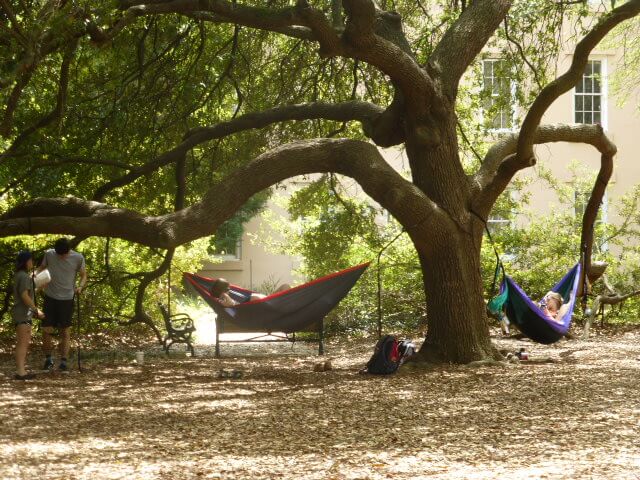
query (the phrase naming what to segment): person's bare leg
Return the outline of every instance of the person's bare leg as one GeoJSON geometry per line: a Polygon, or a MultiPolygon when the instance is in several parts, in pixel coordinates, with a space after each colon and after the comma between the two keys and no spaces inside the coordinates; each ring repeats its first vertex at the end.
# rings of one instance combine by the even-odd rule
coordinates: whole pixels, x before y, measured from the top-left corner
{"type": "Polygon", "coordinates": [[[22,376],[26,375],[26,358],[31,339],[31,325],[27,324],[21,324],[16,326],[16,335],[17,339],[15,351],[16,371],[17,375],[22,376]]]}
{"type": "Polygon", "coordinates": [[[52,339],[53,327],[42,327],[43,335],[43,346],[42,348],[44,353],[47,357],[51,356],[53,349],[53,341],[52,339]]]}
{"type": "Polygon", "coordinates": [[[68,357],[70,346],[70,327],[60,329],[60,335],[59,346],[58,346],[61,359],[67,359],[68,357]]]}

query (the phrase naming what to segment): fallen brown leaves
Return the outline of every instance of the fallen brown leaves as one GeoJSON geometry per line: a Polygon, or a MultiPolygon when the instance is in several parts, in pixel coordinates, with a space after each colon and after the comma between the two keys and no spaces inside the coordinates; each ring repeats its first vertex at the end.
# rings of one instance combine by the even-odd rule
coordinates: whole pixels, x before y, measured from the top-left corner
{"type": "Polygon", "coordinates": [[[217,361],[201,348],[198,358],[147,353],[146,366],[140,367],[127,360],[111,361],[87,360],[85,373],[45,374],[26,384],[8,380],[13,368],[10,357],[3,356],[2,370],[7,376],[0,380],[0,479],[198,479],[229,478],[300,479],[601,478],[638,479],[640,475],[640,400],[640,333],[630,332],[614,338],[598,338],[586,343],[568,340],[549,347],[522,341],[497,339],[498,346],[512,350],[525,345],[532,355],[558,360],[550,364],[467,367],[448,366],[427,370],[405,368],[389,378],[358,375],[371,352],[374,341],[329,344],[332,371],[313,372],[318,359],[305,345],[224,346],[227,357],[217,361]],[[243,371],[241,379],[221,379],[216,375],[222,369],[243,371]]]}

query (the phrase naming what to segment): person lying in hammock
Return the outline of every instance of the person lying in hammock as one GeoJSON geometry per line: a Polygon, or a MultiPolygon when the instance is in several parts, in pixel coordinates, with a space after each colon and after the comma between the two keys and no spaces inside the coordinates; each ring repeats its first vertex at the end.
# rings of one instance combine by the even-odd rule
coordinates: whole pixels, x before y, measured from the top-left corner
{"type": "Polygon", "coordinates": [[[563,297],[557,292],[549,291],[545,296],[540,304],[540,306],[543,312],[549,319],[559,323],[561,323],[569,308],[569,304],[563,304],[563,297]]]}
{"type": "MultiPolygon", "coordinates": [[[[229,295],[230,285],[228,281],[223,278],[218,278],[212,285],[210,291],[211,295],[219,300],[224,307],[232,307],[243,302],[238,302],[229,295]]],[[[256,293],[251,293],[250,297],[247,301],[252,301],[261,299],[266,297],[266,294],[256,293]]],[[[283,284],[277,288],[274,292],[275,293],[292,288],[287,284],[283,284]]]]}

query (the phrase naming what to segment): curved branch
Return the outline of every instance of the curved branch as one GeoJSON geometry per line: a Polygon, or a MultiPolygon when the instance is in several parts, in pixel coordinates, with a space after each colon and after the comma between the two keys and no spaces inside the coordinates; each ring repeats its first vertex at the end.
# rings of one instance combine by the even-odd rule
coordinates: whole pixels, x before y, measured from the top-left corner
{"type": "Polygon", "coordinates": [[[451,99],[455,98],[461,77],[488,41],[505,17],[511,5],[511,0],[478,0],[473,2],[465,9],[457,20],[447,31],[430,57],[428,62],[429,72],[434,72],[433,76],[440,80],[444,93],[451,99]]]}
{"type": "Polygon", "coordinates": [[[304,0],[298,0],[295,6],[280,8],[253,7],[223,0],[175,0],[164,2],[149,1],[145,2],[125,0],[120,2],[120,7],[126,9],[125,17],[130,20],[138,16],[173,13],[201,18],[205,17],[218,23],[226,22],[318,42],[320,49],[319,53],[322,57],[341,56],[362,60],[377,67],[391,78],[395,85],[403,90],[409,107],[418,110],[417,116],[427,107],[427,99],[435,97],[435,88],[432,80],[415,60],[401,31],[400,15],[377,11],[372,0],[343,0],[343,7],[347,15],[344,32],[334,28],[331,22],[322,11],[312,7],[304,0]]]}
{"type": "Polygon", "coordinates": [[[202,18],[218,23],[232,23],[253,28],[285,34],[297,38],[312,39],[320,42],[322,49],[328,54],[339,48],[340,41],[338,35],[322,12],[312,8],[303,1],[299,1],[294,7],[270,8],[248,6],[222,0],[210,0],[203,2],[199,0],[177,0],[162,2],[148,1],[144,2],[124,0],[120,2],[120,8],[126,10],[122,21],[123,25],[130,22],[136,17],[146,15],[175,13],[202,18]]]}
{"type": "MultiPolygon", "coordinates": [[[[617,151],[616,147],[608,138],[600,125],[547,125],[538,128],[533,138],[535,144],[558,142],[586,143],[595,147],[601,154],[601,165],[582,219],[581,243],[582,267],[580,285],[584,285],[584,276],[590,271],[593,242],[593,229],[597,216],[598,211],[613,171],[613,158],[617,151]]],[[[517,148],[517,135],[512,135],[492,147],[485,158],[485,162],[476,178],[477,186],[482,189],[475,199],[473,205],[474,211],[483,218],[487,218],[493,205],[500,194],[506,187],[515,173],[521,168],[515,152],[517,148]],[[488,172],[494,171],[496,175],[490,178],[483,177],[488,172]],[[499,159],[504,159],[496,169],[499,159]]]]}
{"type": "Polygon", "coordinates": [[[116,237],[153,247],[172,248],[201,237],[210,235],[254,194],[293,176],[315,173],[336,172],[356,179],[366,192],[394,215],[402,224],[416,228],[415,211],[422,212],[422,217],[417,223],[423,228],[432,228],[447,218],[442,211],[417,188],[387,164],[374,145],[361,141],[347,140],[317,139],[285,145],[259,156],[247,165],[233,172],[225,179],[212,185],[202,201],[178,212],[156,217],[146,217],[129,210],[115,208],[104,204],[71,198],[57,199],[41,199],[15,208],[0,217],[0,237],[28,233],[56,233],[116,237]]]}
{"type": "Polygon", "coordinates": [[[382,108],[374,104],[360,101],[351,101],[338,104],[322,103],[323,102],[283,106],[260,112],[249,113],[228,121],[212,126],[193,129],[187,133],[183,142],[155,159],[121,177],[108,182],[97,190],[92,198],[96,201],[101,201],[111,190],[131,183],[142,176],[147,175],[166,165],[178,161],[189,150],[200,144],[246,130],[263,128],[275,123],[298,120],[324,119],[344,122],[354,120],[368,122],[383,112],[382,108]]]}
{"type": "Polygon", "coordinates": [[[530,108],[523,122],[520,132],[515,162],[524,167],[535,163],[533,149],[534,139],[537,129],[544,114],[552,103],[561,95],[575,86],[582,76],[588,61],[589,55],[595,46],[616,26],[622,22],[640,14],[640,0],[630,0],[603,16],[596,26],[577,44],[569,70],[542,89],[530,108]]]}
{"type": "MultiPolygon", "coordinates": [[[[474,177],[475,192],[474,211],[484,218],[488,215],[495,201],[508,185],[514,176],[522,167],[517,158],[518,134],[514,133],[503,137],[489,149],[479,170],[474,177]]],[[[616,147],[607,137],[600,125],[577,124],[572,125],[564,124],[549,124],[538,127],[533,138],[533,144],[541,144],[558,142],[585,143],[593,146],[604,155],[613,157],[616,152],[616,147]]]]}

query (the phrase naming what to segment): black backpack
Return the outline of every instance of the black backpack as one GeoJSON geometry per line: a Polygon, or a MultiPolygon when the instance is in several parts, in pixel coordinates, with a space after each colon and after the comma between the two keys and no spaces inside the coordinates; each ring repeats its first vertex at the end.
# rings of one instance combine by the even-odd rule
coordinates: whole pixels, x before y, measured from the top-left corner
{"type": "Polygon", "coordinates": [[[391,335],[386,335],[377,342],[373,355],[367,363],[363,373],[367,373],[385,375],[395,373],[399,366],[401,356],[398,350],[399,343],[395,336],[391,335]]]}

